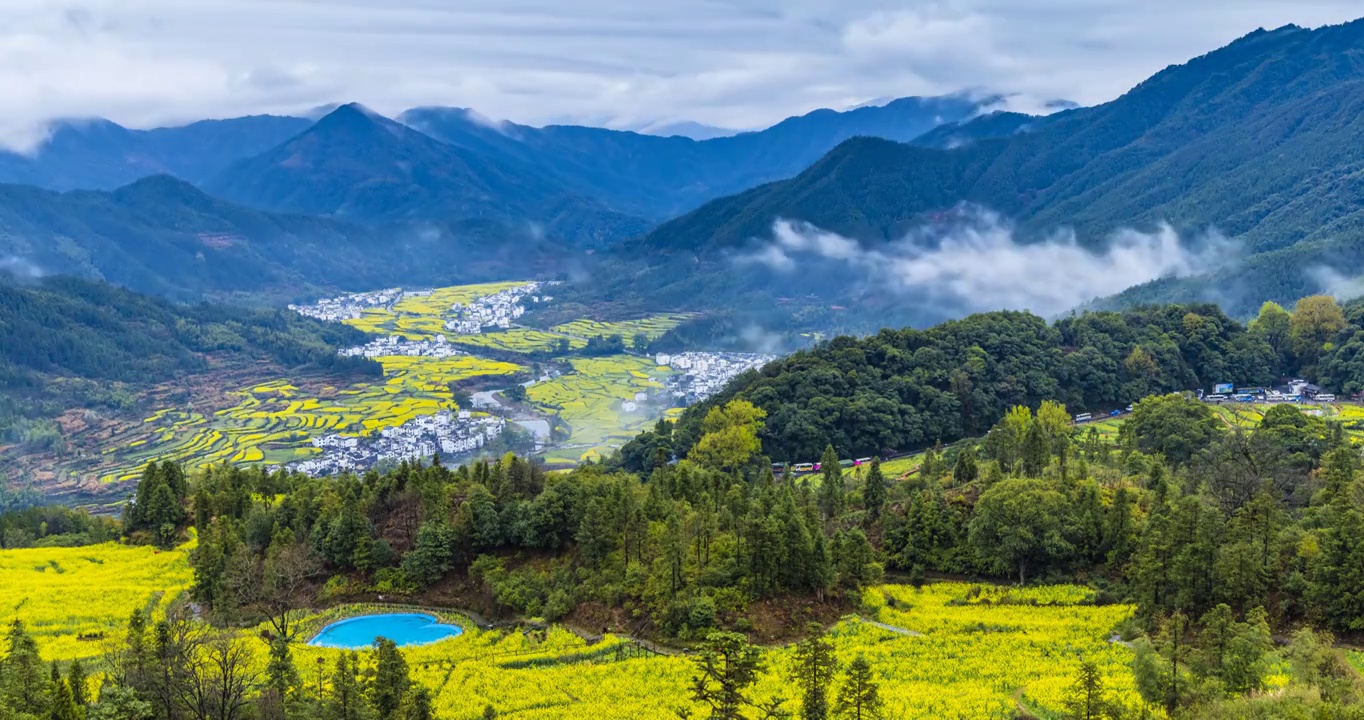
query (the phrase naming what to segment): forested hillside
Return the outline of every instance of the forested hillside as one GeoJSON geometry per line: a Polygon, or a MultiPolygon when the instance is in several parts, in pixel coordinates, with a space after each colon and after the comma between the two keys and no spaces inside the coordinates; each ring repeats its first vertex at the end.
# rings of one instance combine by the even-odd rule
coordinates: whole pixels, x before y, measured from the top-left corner
{"type": "Polygon", "coordinates": [[[1035,406],[1045,399],[1062,402],[1077,413],[1116,410],[1149,395],[1210,387],[1223,381],[1251,387],[1269,385],[1284,375],[1307,376],[1342,394],[1364,391],[1364,303],[1355,302],[1343,309],[1327,296],[1302,299],[1293,313],[1269,303],[1248,327],[1226,317],[1216,306],[1168,306],[1083,314],[1051,323],[1027,313],[1004,312],[975,315],[922,330],[889,330],[861,339],[840,337],[789,356],[739,378],[710,401],[688,408],[666,438],[645,433],[620,452],[626,468],[648,468],[657,446],[685,455],[695,445],[710,411],[732,400],[748,400],[767,414],[760,437],[764,453],[779,461],[814,462],[829,443],[844,457],[874,456],[885,450],[908,450],[980,435],[1015,405],[1035,406]]]}
{"type": "Polygon", "coordinates": [[[244,293],[286,302],[305,295],[346,289],[428,285],[560,273],[567,259],[579,256],[559,243],[528,233],[515,243],[500,234],[439,223],[403,224],[375,227],[322,218],[258,211],[219,200],[180,180],[160,174],[110,192],[73,191],[61,193],[24,186],[0,185],[0,267],[24,274],[66,274],[103,280],[135,290],[189,302],[244,293]]]}
{"type": "Polygon", "coordinates": [[[364,334],[347,326],[309,320],[289,311],[250,310],[218,305],[181,306],[101,283],[62,277],[22,283],[0,272],[0,443],[40,444],[57,439],[44,418],[72,407],[120,409],[134,405],[138,390],[236,362],[269,361],[285,367],[309,366],[344,376],[378,375],[379,365],[362,358],[338,357],[338,348],[364,342],[364,334]]]}
{"type": "Polygon", "coordinates": [[[649,225],[644,221],[616,211],[538,169],[533,162],[485,155],[444,143],[352,103],[338,108],[303,133],[258,156],[238,162],[204,184],[209,192],[237,203],[271,210],[329,216],[361,222],[404,221],[411,220],[444,223],[478,232],[504,244],[545,234],[560,242],[589,247],[643,232],[649,225]]]}
{"type": "MultiPolygon", "coordinates": [[[[617,269],[585,290],[592,297],[657,296],[665,306],[692,295],[716,306],[770,307],[776,299],[813,295],[816,299],[786,309],[787,320],[806,306],[839,304],[872,318],[922,322],[925,299],[910,292],[897,298],[859,276],[809,283],[805,272],[776,273],[761,264],[734,261],[772,235],[775,220],[802,221],[877,248],[926,226],[950,234],[960,203],[983,207],[1019,224],[1018,241],[1038,241],[1072,228],[1080,245],[1101,249],[1119,228],[1149,230],[1166,221],[1190,240],[1213,229],[1238,241],[1249,257],[1281,250],[1291,254],[1208,279],[1170,285],[1161,300],[1233,299],[1232,314],[1250,313],[1266,298],[1288,303],[1321,287],[1316,265],[1348,269],[1357,258],[1358,195],[1350,178],[1360,158],[1359,104],[1364,101],[1364,21],[1314,30],[1291,27],[1253,33],[1226,47],[1159,73],[1111,103],[1062,113],[1022,133],[1005,118],[1002,138],[978,120],[983,138],[949,150],[861,138],[846,142],[798,176],[708,204],[620,248],[617,269]]],[[[935,145],[954,145],[946,129],[935,145]]],[[[940,235],[926,232],[924,243],[940,235]]]]}
{"type": "MultiPolygon", "coordinates": [[[[490,616],[566,618],[696,648],[697,675],[724,686],[736,708],[761,707],[750,688],[764,667],[742,633],[765,639],[813,632],[795,649],[798,658],[816,642],[846,643],[823,627],[845,611],[913,618],[933,585],[895,595],[917,604],[877,607],[863,590],[894,570],[918,587],[940,573],[1018,583],[1067,580],[1090,583],[1094,604],[1131,603],[1136,615],[1110,630],[1130,645],[1126,667],[1100,669],[1085,661],[1063,707],[1089,709],[1065,717],[1140,718],[1357,718],[1362,685],[1335,641],[1358,631],[1364,612],[1354,599],[1362,534],[1358,451],[1338,429],[1287,404],[1274,408],[1253,426],[1228,430],[1200,401],[1176,393],[1142,398],[1116,440],[1072,428],[1067,407],[1045,400],[1036,411],[1017,406],[983,438],[929,453],[916,471],[888,476],[879,463],[845,474],[831,447],[817,477],[775,477],[753,438],[767,418],[742,399],[712,409],[695,453],[677,465],[660,462],[645,475],[610,473],[593,466],[551,475],[515,456],[462,467],[404,465],[390,473],[325,479],[221,467],[188,478],[172,464],[150,465],[123,522],[130,539],[173,545],[188,524],[198,528],[192,595],[219,627],[262,627],[269,633],[271,664],[299,716],[338,705],[345,675],[338,671],[329,686],[288,681],[302,607],[374,595],[477,609],[490,616]],[[725,652],[750,658],[747,675],[705,665],[725,652]],[[1103,683],[1116,672],[1130,679],[1136,702],[1110,694],[1103,683]]],[[[826,719],[828,685],[800,670],[769,707],[826,719]]],[[[1024,590],[977,585],[962,602],[982,615],[973,632],[1011,633],[988,622],[991,606],[1048,604],[1024,590]]],[[[271,683],[257,677],[241,694],[265,709],[273,703],[271,683]]],[[[155,689],[129,675],[123,692],[147,699],[155,689]]],[[[655,698],[655,718],[684,701],[677,695],[655,698]]],[[[378,678],[351,702],[382,697],[378,678]]],[[[710,685],[698,680],[693,702],[706,702],[710,685]]],[[[401,691],[421,694],[439,689],[405,682],[401,691]]],[[[719,718],[775,717],[738,711],[719,718]]],[[[647,663],[615,669],[648,674],[647,663]]]]}

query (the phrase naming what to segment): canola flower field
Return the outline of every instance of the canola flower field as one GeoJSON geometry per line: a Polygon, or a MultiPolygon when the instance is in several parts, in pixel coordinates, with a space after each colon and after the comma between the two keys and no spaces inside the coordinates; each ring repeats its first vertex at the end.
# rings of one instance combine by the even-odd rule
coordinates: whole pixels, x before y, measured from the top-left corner
{"type": "Polygon", "coordinates": [[[145,419],[138,437],[124,444],[107,447],[105,453],[119,452],[119,469],[102,478],[105,482],[135,480],[148,460],[170,460],[201,466],[225,462],[242,463],[284,463],[304,459],[319,451],[309,443],[313,436],[333,433],[351,436],[367,436],[383,428],[400,425],[415,418],[457,407],[448,384],[482,376],[505,376],[521,372],[522,366],[465,355],[444,358],[396,356],[375,358],[384,366],[384,382],[361,383],[342,389],[328,387],[311,396],[284,380],[263,383],[234,392],[240,403],[207,416],[193,410],[161,409],[145,419]]]}
{"type": "Polygon", "coordinates": [[[627,355],[596,358],[571,358],[573,372],[528,388],[527,394],[530,400],[548,412],[557,414],[571,431],[568,447],[548,454],[547,459],[553,462],[576,462],[588,459],[596,459],[613,447],[618,447],[652,424],[651,416],[642,411],[626,412],[624,402],[634,402],[637,393],[655,391],[663,387],[661,380],[668,373],[649,360],[627,355]]]}
{"type": "Polygon", "coordinates": [[[524,280],[448,287],[436,289],[425,295],[405,296],[390,308],[375,308],[364,312],[360,318],[345,320],[347,324],[369,333],[383,336],[394,335],[409,340],[431,339],[438,335],[446,333],[443,317],[452,305],[456,303],[466,305],[479,298],[524,285],[524,280]]]}
{"type": "Polygon", "coordinates": [[[567,341],[570,350],[577,350],[587,345],[587,340],[563,334],[526,328],[513,328],[509,329],[472,335],[458,335],[447,339],[476,353],[478,349],[488,349],[519,353],[547,353],[557,351],[563,341],[567,341]]]}
{"type": "Polygon", "coordinates": [[[555,326],[553,330],[565,334],[585,338],[618,335],[622,337],[628,345],[632,346],[635,335],[642,333],[652,341],[694,316],[690,314],[677,313],[654,316],[635,320],[612,322],[604,322],[582,319],[555,326]]]}
{"type": "MultiPolygon", "coordinates": [[[[284,378],[267,379],[226,394],[235,404],[217,409],[189,406],[156,408],[138,425],[118,429],[96,441],[101,449],[97,472],[102,482],[129,482],[139,477],[147,461],[172,460],[199,467],[226,462],[245,464],[284,464],[306,459],[320,453],[310,440],[324,434],[364,437],[422,416],[456,408],[450,384],[475,378],[510,376],[527,370],[522,364],[480,357],[480,351],[524,354],[557,352],[565,341],[571,351],[583,348],[591,336],[620,334],[631,344],[638,333],[654,339],[691,317],[687,314],[669,314],[618,322],[578,320],[546,330],[519,327],[473,335],[445,335],[471,354],[445,358],[392,356],[374,358],[384,367],[384,379],[342,387],[314,386],[284,378]]],[[[653,417],[641,411],[628,412],[622,407],[639,393],[657,391],[670,371],[640,357],[621,355],[595,358],[568,358],[572,372],[528,389],[530,399],[543,413],[558,414],[569,437],[562,447],[549,451],[547,461],[560,465],[598,458],[650,425],[653,417]]],[[[439,288],[424,294],[405,295],[390,307],[371,309],[345,323],[374,334],[422,341],[446,334],[444,323],[452,304],[468,304],[479,298],[524,285],[521,280],[439,288]]]]}
{"type": "MultiPolygon", "coordinates": [[[[1091,590],[1072,586],[1017,588],[943,581],[922,586],[884,585],[864,590],[864,617],[848,616],[829,630],[840,664],[864,654],[875,668],[889,717],[914,719],[959,718],[1009,719],[1021,705],[1044,717],[1058,714],[1083,658],[1100,664],[1109,696],[1135,710],[1139,702],[1130,672],[1131,650],[1108,640],[1114,627],[1134,611],[1127,605],[1095,606],[1091,590]]],[[[655,718],[676,717],[675,710],[692,708],[688,683],[695,670],[689,657],[643,653],[615,635],[591,645],[561,627],[533,637],[516,631],[482,631],[456,613],[437,611],[443,620],[461,625],[465,634],[435,643],[403,648],[413,679],[431,689],[440,717],[476,717],[489,704],[505,716],[539,720],[655,718]]],[[[44,659],[61,661],[99,657],[104,643],[79,636],[119,637],[132,610],[145,607],[157,615],[189,586],[191,576],[184,547],[171,552],[108,544],[73,549],[26,549],[0,552],[0,623],[20,619],[36,634],[44,659]]],[[[350,605],[324,610],[300,622],[293,656],[305,682],[316,688],[319,665],[328,673],[339,651],[306,644],[328,622],[361,614],[402,610],[392,605],[350,605]]],[[[766,668],[751,693],[756,699],[787,698],[789,711],[798,709],[789,676],[794,658],[791,647],[765,649],[766,668]]],[[[257,628],[242,630],[263,668],[268,650],[257,628]]]]}
{"type": "Polygon", "coordinates": [[[104,637],[121,637],[132,611],[141,608],[156,616],[179,594],[189,587],[193,576],[186,557],[193,544],[169,551],[143,546],[127,546],[111,543],[86,547],[0,550],[0,626],[20,620],[36,638],[44,660],[66,661],[102,655],[104,637]]]}

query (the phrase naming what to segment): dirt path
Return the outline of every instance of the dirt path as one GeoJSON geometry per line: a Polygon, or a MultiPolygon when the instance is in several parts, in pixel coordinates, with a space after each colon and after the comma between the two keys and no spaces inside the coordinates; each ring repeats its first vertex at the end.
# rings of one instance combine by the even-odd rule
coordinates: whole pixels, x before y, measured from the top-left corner
{"type": "Polygon", "coordinates": [[[861,616],[857,618],[864,623],[897,634],[914,637],[923,637],[922,633],[908,629],[895,626],[871,620],[861,616]]]}

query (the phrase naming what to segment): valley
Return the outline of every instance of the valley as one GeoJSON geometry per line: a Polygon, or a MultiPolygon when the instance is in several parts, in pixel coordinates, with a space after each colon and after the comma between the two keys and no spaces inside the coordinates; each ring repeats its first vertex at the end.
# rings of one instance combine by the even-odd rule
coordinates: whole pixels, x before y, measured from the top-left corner
{"type": "Polygon", "coordinates": [[[520,323],[527,311],[553,303],[554,283],[510,281],[419,290],[387,289],[330,298],[289,308],[308,318],[352,327],[367,334],[367,342],[339,350],[340,357],[369,359],[382,366],[382,378],[343,384],[325,373],[291,370],[272,364],[216,369],[200,381],[152,390],[140,397],[135,418],[75,412],[65,428],[68,442],[82,450],[71,458],[42,453],[16,461],[24,467],[51,466],[43,486],[54,495],[63,484],[74,484],[75,499],[95,502],[140,477],[149,460],[171,460],[195,469],[222,463],[292,468],[313,474],[330,474],[440,455],[449,462],[513,451],[539,455],[553,468],[602,458],[674,409],[717,392],[729,378],[773,358],[761,354],[693,352],[677,355],[649,354],[647,345],[693,316],[674,313],[609,323],[585,318],[541,329],[520,323]]]}

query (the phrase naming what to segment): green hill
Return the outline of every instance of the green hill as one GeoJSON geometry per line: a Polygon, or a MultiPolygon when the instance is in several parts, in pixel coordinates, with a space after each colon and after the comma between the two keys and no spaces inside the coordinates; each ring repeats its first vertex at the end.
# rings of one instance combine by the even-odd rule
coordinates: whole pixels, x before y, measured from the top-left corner
{"type": "Polygon", "coordinates": [[[261,155],[236,163],[204,185],[209,192],[237,203],[271,210],[329,216],[358,222],[427,221],[490,225],[500,241],[542,235],[583,246],[593,246],[647,230],[646,221],[613,211],[544,174],[531,163],[484,155],[438,141],[422,133],[353,104],[338,108],[306,131],[261,155]]]}
{"type": "Polygon", "coordinates": [[[380,367],[371,361],[337,356],[338,348],[363,342],[364,334],[346,326],[312,321],[289,311],[255,310],[219,305],[184,306],[98,282],[61,276],[25,282],[0,272],[0,444],[40,442],[48,430],[42,419],[74,407],[118,410],[131,404],[140,389],[240,363],[270,362],[283,367],[307,366],[344,375],[376,375],[380,367]]]}
{"type": "Polygon", "coordinates": [[[111,192],[77,191],[62,193],[26,186],[0,185],[0,265],[31,274],[66,274],[106,280],[135,290],[185,300],[245,293],[289,299],[312,293],[402,285],[432,285],[558,272],[572,251],[544,237],[503,238],[474,224],[404,223],[370,226],[323,218],[255,210],[213,198],[188,184],[168,176],[153,176],[111,192]]]}

